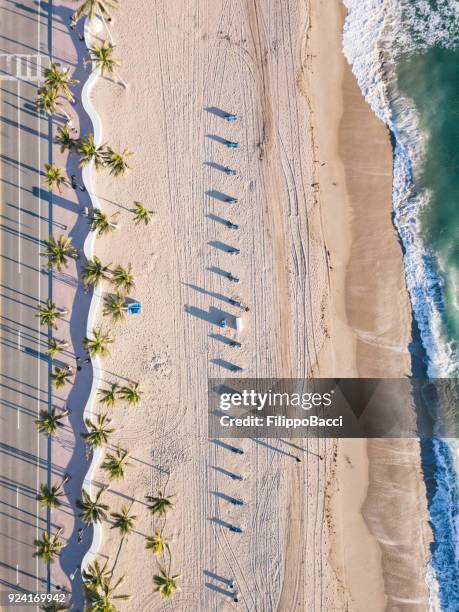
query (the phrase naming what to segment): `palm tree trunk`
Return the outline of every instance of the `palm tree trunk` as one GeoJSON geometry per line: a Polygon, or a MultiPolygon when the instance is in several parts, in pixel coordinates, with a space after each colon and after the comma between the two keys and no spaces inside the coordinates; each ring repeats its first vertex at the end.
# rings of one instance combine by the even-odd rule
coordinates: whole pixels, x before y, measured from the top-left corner
{"type": "Polygon", "coordinates": [[[168,552],[168,561],[169,559],[168,566],[168,576],[170,576],[171,571],[171,567],[172,557],[170,548],[168,543],[166,543],[166,548],[168,552]]]}
{"type": "Polygon", "coordinates": [[[128,85],[128,83],[120,76],[118,72],[114,72],[115,75],[119,83],[126,89],[127,89],[128,85]]]}
{"type": "Polygon", "coordinates": [[[114,42],[111,32],[105,19],[102,12],[99,12],[99,15],[103,23],[109,37],[110,42],[113,46],[114,42]]]}
{"type": "Polygon", "coordinates": [[[59,104],[55,106],[57,106],[65,117],[66,117],[68,125],[72,128],[73,124],[72,120],[70,116],[63,106],[60,104],[59,104]]]}
{"type": "Polygon", "coordinates": [[[123,536],[120,543],[115,560],[110,573],[111,577],[112,577],[119,558],[120,553],[125,540],[125,536],[123,536]]]}

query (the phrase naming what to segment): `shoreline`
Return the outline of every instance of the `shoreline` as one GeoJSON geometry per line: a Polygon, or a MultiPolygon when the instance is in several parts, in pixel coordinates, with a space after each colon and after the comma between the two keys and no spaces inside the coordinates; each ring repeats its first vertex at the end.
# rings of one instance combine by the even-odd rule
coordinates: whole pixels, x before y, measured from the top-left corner
{"type": "MultiPolygon", "coordinates": [[[[322,376],[398,377],[408,375],[411,369],[411,308],[407,294],[400,241],[392,222],[392,173],[393,153],[388,129],[379,121],[365,101],[341,49],[345,7],[334,1],[326,6],[315,4],[316,21],[323,27],[316,32],[319,40],[312,40],[313,68],[323,76],[312,83],[316,107],[326,109],[316,123],[317,159],[327,163],[320,168],[321,201],[324,209],[331,268],[330,343],[321,356],[320,372],[322,376]],[[341,57],[340,68],[328,66],[327,59],[331,46],[341,57]],[[349,359],[349,346],[354,346],[354,359],[349,359]]],[[[332,560],[344,600],[353,602],[356,610],[384,610],[387,605],[395,605],[402,591],[411,610],[427,610],[429,594],[425,580],[431,536],[418,440],[340,440],[333,492],[330,493],[331,530],[335,532],[332,560]],[[354,519],[338,520],[352,505],[354,519]],[[402,516],[407,507],[413,519],[408,525],[402,516]],[[389,533],[392,546],[383,544],[389,533]],[[364,586],[359,579],[363,571],[366,577],[364,586]],[[424,578],[416,576],[424,566],[424,578]]]]}

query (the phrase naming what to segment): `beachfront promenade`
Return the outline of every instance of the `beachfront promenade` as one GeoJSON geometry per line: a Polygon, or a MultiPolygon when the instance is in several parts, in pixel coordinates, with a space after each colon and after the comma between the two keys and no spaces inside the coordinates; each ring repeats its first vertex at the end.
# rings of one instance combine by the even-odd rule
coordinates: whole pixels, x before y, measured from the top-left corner
{"type": "Polygon", "coordinates": [[[1,463],[0,468],[1,500],[0,523],[0,587],[2,591],[44,591],[47,587],[47,566],[33,556],[33,542],[47,527],[47,514],[35,498],[40,484],[48,481],[48,444],[46,438],[38,434],[35,422],[41,409],[48,409],[49,393],[48,359],[43,355],[47,345],[47,332],[41,328],[36,313],[36,303],[49,297],[49,277],[43,266],[40,241],[48,236],[50,203],[47,190],[41,191],[39,168],[49,160],[49,120],[36,113],[34,101],[43,70],[49,63],[48,13],[40,7],[40,2],[27,1],[20,3],[2,0],[0,4],[0,81],[1,127],[0,158],[1,196],[0,247],[1,251],[0,292],[1,341],[0,348],[1,421],[0,432],[1,463]]]}

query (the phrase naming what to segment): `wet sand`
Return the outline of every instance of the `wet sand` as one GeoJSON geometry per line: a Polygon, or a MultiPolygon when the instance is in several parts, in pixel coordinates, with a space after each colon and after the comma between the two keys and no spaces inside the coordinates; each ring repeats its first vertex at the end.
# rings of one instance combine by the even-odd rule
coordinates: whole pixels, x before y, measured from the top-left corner
{"type": "MultiPolygon", "coordinates": [[[[326,346],[320,358],[321,375],[386,378],[410,375],[411,311],[405,283],[400,244],[391,220],[392,149],[388,130],[375,116],[363,98],[350,67],[342,56],[336,64],[329,61],[330,48],[336,57],[342,44],[337,35],[341,30],[346,10],[339,2],[315,2],[313,16],[319,24],[312,46],[314,109],[319,108],[315,130],[319,168],[320,197],[324,212],[327,245],[330,253],[330,342],[326,346]]],[[[334,536],[331,557],[341,589],[342,600],[353,610],[383,609],[428,610],[426,567],[429,556],[430,531],[428,521],[425,487],[421,471],[419,442],[415,440],[341,440],[338,444],[336,468],[329,506],[329,524],[334,536]]]]}

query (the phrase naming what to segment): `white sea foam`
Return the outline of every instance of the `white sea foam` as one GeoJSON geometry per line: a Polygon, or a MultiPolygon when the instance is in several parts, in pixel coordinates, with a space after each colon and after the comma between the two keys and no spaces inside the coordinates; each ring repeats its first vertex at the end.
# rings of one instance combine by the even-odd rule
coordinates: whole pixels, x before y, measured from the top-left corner
{"type": "MultiPolygon", "coordinates": [[[[400,94],[395,75],[395,67],[399,56],[422,52],[434,46],[448,48],[458,45],[459,19],[459,1],[449,0],[343,0],[348,11],[343,34],[343,49],[364,96],[374,112],[390,128],[395,140],[393,178],[393,196],[394,218],[404,249],[404,264],[407,284],[414,313],[428,358],[428,372],[431,377],[459,376],[459,361],[455,343],[447,341],[443,332],[443,287],[434,253],[430,252],[422,240],[419,220],[421,211],[429,203],[430,193],[416,191],[413,179],[422,165],[428,136],[420,130],[418,114],[413,102],[400,94]]],[[[429,566],[427,581],[429,588],[431,610],[440,610],[437,578],[433,567],[429,566]]],[[[459,469],[459,453],[457,445],[450,445],[451,454],[456,461],[456,475],[459,469]]],[[[447,512],[451,518],[457,517],[457,508],[443,508],[440,495],[440,512],[447,512]]],[[[448,478],[455,475],[444,476],[446,488],[448,478]]],[[[438,511],[435,499],[433,511],[438,511]]],[[[457,535],[457,526],[451,533],[457,535]]],[[[445,601],[445,609],[451,609],[445,601]]],[[[440,457],[439,449],[434,451],[440,457]]]]}
{"type": "Polygon", "coordinates": [[[427,0],[343,0],[348,10],[348,15],[344,26],[343,49],[366,99],[377,116],[387,124],[395,138],[393,196],[395,220],[405,251],[404,260],[407,284],[412,304],[423,342],[429,358],[429,375],[433,377],[446,377],[459,373],[459,360],[452,344],[446,341],[442,332],[442,312],[444,307],[441,277],[437,273],[437,264],[434,254],[427,249],[420,236],[419,214],[429,201],[429,194],[416,192],[413,182],[413,177],[423,161],[427,135],[420,130],[417,112],[412,102],[399,94],[394,70],[397,59],[400,55],[424,50],[434,45],[449,46],[457,44],[457,33],[459,29],[459,3],[451,0],[437,0],[435,11],[427,0]]]}

